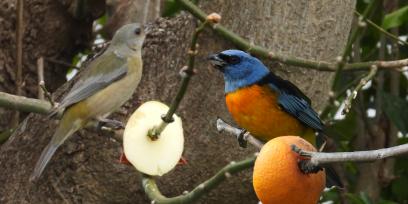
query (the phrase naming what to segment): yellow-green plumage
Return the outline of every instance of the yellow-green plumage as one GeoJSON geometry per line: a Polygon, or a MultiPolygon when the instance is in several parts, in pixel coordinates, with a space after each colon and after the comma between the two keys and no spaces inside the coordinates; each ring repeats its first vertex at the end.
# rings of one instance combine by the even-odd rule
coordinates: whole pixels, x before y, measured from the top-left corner
{"type": "Polygon", "coordinates": [[[138,24],[128,24],[119,29],[113,38],[111,44],[105,52],[90,63],[81,74],[80,78],[75,84],[59,105],[54,112],[64,110],[60,123],[50,142],[43,151],[29,180],[38,179],[47,164],[56,150],[67,138],[87,124],[90,120],[107,115],[117,109],[125,102],[130,99],[141,79],[142,71],[142,64],[141,51],[144,38],[144,34],[138,24]]]}

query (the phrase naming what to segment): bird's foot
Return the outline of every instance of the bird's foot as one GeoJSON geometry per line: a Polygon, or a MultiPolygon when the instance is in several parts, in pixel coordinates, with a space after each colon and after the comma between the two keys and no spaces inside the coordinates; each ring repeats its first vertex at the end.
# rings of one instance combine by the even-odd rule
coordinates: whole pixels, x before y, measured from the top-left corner
{"type": "Polygon", "coordinates": [[[117,130],[124,129],[125,127],[124,123],[123,123],[120,121],[111,119],[103,118],[98,118],[99,123],[98,125],[99,127],[106,126],[112,128],[112,129],[117,130]]]}
{"type": "Polygon", "coordinates": [[[247,133],[247,130],[243,129],[241,129],[241,132],[237,135],[237,139],[240,147],[245,148],[247,147],[247,142],[245,138],[245,134],[247,133]]]}
{"type": "Polygon", "coordinates": [[[301,171],[305,174],[315,173],[319,173],[318,172],[323,170],[323,168],[317,165],[312,164],[312,163],[308,161],[310,160],[302,160],[298,161],[298,166],[301,171]]]}

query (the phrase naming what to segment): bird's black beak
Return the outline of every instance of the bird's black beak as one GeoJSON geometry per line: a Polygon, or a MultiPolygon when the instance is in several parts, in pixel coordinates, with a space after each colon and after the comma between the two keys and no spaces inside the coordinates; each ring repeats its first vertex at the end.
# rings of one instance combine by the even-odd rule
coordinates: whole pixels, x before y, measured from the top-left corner
{"type": "Polygon", "coordinates": [[[214,68],[218,69],[219,71],[223,71],[225,66],[227,63],[222,59],[217,55],[219,54],[213,54],[211,55],[207,58],[210,62],[214,68]]]}

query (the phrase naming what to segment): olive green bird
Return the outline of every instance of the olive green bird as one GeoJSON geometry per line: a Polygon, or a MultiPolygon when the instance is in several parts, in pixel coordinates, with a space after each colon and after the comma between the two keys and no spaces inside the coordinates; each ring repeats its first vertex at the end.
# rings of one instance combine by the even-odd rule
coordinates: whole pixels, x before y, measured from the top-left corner
{"type": "Polygon", "coordinates": [[[142,62],[141,53],[145,35],[140,25],[135,23],[126,25],[120,28],[115,34],[109,46],[104,53],[93,60],[89,64],[84,70],[80,78],[51,114],[53,114],[63,111],[62,117],[58,127],[49,143],[43,151],[30,178],[33,181],[38,179],[53,155],[57,149],[67,138],[80,129],[93,119],[99,119],[105,117],[117,109],[128,100],[129,100],[141,80],[142,72],[142,62]]]}

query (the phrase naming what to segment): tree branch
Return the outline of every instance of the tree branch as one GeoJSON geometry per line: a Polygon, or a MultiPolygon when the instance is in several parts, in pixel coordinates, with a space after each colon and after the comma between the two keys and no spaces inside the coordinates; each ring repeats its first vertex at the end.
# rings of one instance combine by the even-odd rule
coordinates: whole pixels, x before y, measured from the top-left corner
{"type": "Polygon", "coordinates": [[[52,97],[52,96],[45,86],[45,82],[44,81],[41,81],[40,80],[39,85],[41,89],[45,95],[47,99],[50,103],[52,107],[55,107],[55,102],[52,97]]]}
{"type": "MultiPolygon", "coordinates": [[[[241,130],[230,125],[221,119],[219,117],[216,122],[216,126],[218,131],[220,132],[224,132],[224,131],[234,135],[238,138],[240,135],[242,131],[241,130]]],[[[256,147],[260,149],[261,149],[264,144],[263,142],[259,140],[254,137],[248,132],[246,132],[243,138],[245,140],[256,147]]]]}
{"type": "Polygon", "coordinates": [[[155,181],[152,177],[145,175],[142,176],[142,182],[144,190],[153,203],[158,204],[169,204],[190,203],[198,199],[205,194],[219,185],[223,181],[231,176],[231,175],[253,166],[256,158],[255,156],[254,156],[238,162],[232,161],[227,165],[219,171],[212,177],[206,181],[200,184],[190,192],[177,196],[169,198],[162,195],[155,181]]]}
{"type": "Polygon", "coordinates": [[[50,103],[46,101],[42,100],[35,99],[29,98],[23,96],[19,96],[5,93],[4,92],[0,92],[0,107],[3,107],[8,108],[14,110],[26,112],[30,112],[42,114],[48,114],[52,107],[50,103]]]}
{"type": "Polygon", "coordinates": [[[171,104],[167,113],[162,117],[162,121],[160,125],[156,127],[149,131],[148,136],[152,138],[153,140],[157,138],[169,123],[173,122],[173,115],[177,109],[187,90],[188,85],[190,81],[191,77],[194,73],[194,67],[195,57],[197,54],[197,49],[198,45],[197,43],[198,37],[205,27],[210,21],[206,20],[198,26],[195,31],[192,37],[190,48],[188,52],[188,65],[181,70],[180,74],[182,78],[181,84],[176,95],[171,104]]]}
{"type": "MultiPolygon", "coordinates": [[[[347,58],[351,52],[354,42],[363,35],[365,30],[366,30],[366,26],[360,22],[360,18],[359,18],[357,23],[357,27],[355,27],[350,35],[348,41],[341,57],[339,60],[338,64],[333,81],[332,82],[332,90],[334,90],[337,85],[339,80],[340,80],[341,74],[345,65],[347,61],[347,58]]],[[[372,11],[376,9],[380,1],[378,0],[372,0],[366,7],[362,15],[362,18],[366,18],[372,11]]]]}
{"type": "Polygon", "coordinates": [[[395,35],[389,32],[388,32],[380,26],[375,23],[369,19],[368,19],[364,17],[357,11],[355,11],[355,14],[360,17],[371,26],[376,29],[380,32],[392,39],[402,44],[403,45],[407,46],[408,44],[408,43],[402,40],[395,35]]]}
{"type": "MultiPolygon", "coordinates": [[[[408,144],[405,144],[397,146],[375,150],[364,151],[346,152],[334,152],[330,153],[322,152],[314,152],[306,151],[302,150],[294,145],[292,147],[294,151],[298,153],[302,156],[310,158],[309,162],[311,166],[312,165],[316,166],[330,163],[343,162],[347,162],[351,161],[356,162],[368,162],[387,158],[397,156],[408,153],[408,144]]],[[[236,136],[238,134],[241,132],[240,129],[234,127],[226,123],[221,119],[217,119],[217,129],[220,131],[224,131],[236,136]]],[[[246,139],[250,143],[259,148],[263,147],[261,146],[262,142],[260,141],[250,134],[243,138],[246,139]]]]}
{"type": "MultiPolygon", "coordinates": [[[[258,56],[263,58],[267,58],[273,60],[281,62],[281,63],[296,66],[318,70],[323,71],[328,71],[332,72],[336,71],[338,66],[338,62],[333,63],[321,61],[316,61],[282,55],[272,52],[267,49],[260,46],[253,45],[249,42],[241,37],[230,31],[221,25],[217,24],[210,23],[206,25],[211,27],[217,34],[226,39],[230,41],[236,46],[240,49],[246,50],[250,53],[258,56]]],[[[390,61],[372,61],[366,62],[345,64],[343,70],[353,71],[358,70],[366,70],[375,65],[380,69],[389,69],[398,68],[408,65],[408,59],[402,59],[404,60],[390,61]]],[[[189,12],[195,17],[201,21],[205,21],[207,14],[191,2],[187,0],[177,0],[183,7],[183,8],[189,12]]]]}
{"type": "MultiPolygon", "coordinates": [[[[0,107],[2,107],[18,111],[34,113],[45,115],[48,115],[54,107],[50,101],[28,98],[27,97],[14,95],[2,92],[0,92],[0,107]]],[[[123,133],[120,131],[113,130],[110,128],[103,126],[99,126],[98,123],[88,123],[86,128],[90,128],[94,130],[98,130],[100,128],[101,131],[109,133],[114,133],[115,135],[113,136],[116,140],[120,141],[116,135],[119,135],[123,133]]],[[[0,133],[0,144],[7,139],[10,134],[11,130],[0,133]]],[[[63,112],[59,112],[56,117],[61,117],[63,112]]],[[[58,103],[53,102],[55,106],[58,106],[58,103]]]]}
{"type": "Polygon", "coordinates": [[[52,58],[44,58],[44,60],[54,64],[60,65],[64,66],[68,68],[71,68],[79,70],[81,68],[79,67],[78,67],[73,64],[59,60],[52,58]]]}
{"type": "MultiPolygon", "coordinates": [[[[24,5],[24,1],[22,0],[17,0],[17,10],[16,8],[17,14],[17,18],[16,39],[16,59],[17,63],[16,76],[16,95],[22,95],[23,77],[22,79],[23,59],[23,40],[24,28],[23,21],[24,5]]],[[[11,123],[11,125],[13,128],[17,126],[19,122],[20,114],[17,110],[13,116],[11,123]]]]}
{"type": "Polygon", "coordinates": [[[330,153],[322,152],[311,152],[302,150],[296,147],[293,147],[295,152],[299,153],[301,155],[306,157],[310,157],[310,163],[314,165],[319,165],[331,163],[342,162],[369,162],[397,156],[402,155],[408,153],[408,144],[402,144],[404,145],[393,146],[395,147],[384,148],[376,150],[361,151],[349,152],[334,152],[330,153]]]}
{"type": "Polygon", "coordinates": [[[347,114],[349,111],[351,107],[353,99],[355,99],[358,93],[362,88],[365,85],[374,77],[377,72],[378,68],[375,66],[373,66],[370,71],[365,77],[361,78],[360,82],[354,89],[350,95],[346,98],[344,108],[342,112],[343,115],[347,114]]]}
{"type": "Polygon", "coordinates": [[[44,90],[41,86],[41,83],[44,82],[44,59],[43,57],[39,57],[37,60],[37,66],[38,88],[38,99],[43,100],[44,100],[44,90]]]}

